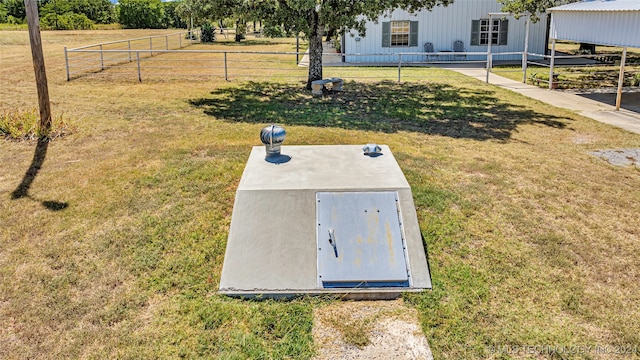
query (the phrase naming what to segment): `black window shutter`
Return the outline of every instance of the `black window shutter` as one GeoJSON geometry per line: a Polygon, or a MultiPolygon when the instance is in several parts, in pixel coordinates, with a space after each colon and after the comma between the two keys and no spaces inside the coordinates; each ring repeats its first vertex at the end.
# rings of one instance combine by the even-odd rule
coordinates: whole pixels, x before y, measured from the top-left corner
{"type": "Polygon", "coordinates": [[[418,46],[418,21],[411,21],[410,24],[409,46],[412,47],[418,46]]]}
{"type": "Polygon", "coordinates": [[[508,20],[504,19],[506,20],[501,20],[500,28],[499,41],[499,45],[507,45],[508,27],[508,20]]]}
{"type": "Polygon", "coordinates": [[[480,34],[480,20],[472,20],[471,36],[470,45],[481,45],[479,44],[480,34]]]}
{"type": "Polygon", "coordinates": [[[383,22],[382,25],[382,47],[390,47],[390,22],[383,22]]]}

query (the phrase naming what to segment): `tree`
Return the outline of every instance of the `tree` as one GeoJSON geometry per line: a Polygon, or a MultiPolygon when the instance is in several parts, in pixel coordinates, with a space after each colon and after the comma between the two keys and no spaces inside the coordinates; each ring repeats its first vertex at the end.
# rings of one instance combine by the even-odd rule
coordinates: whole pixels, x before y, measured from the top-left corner
{"type": "MultiPolygon", "coordinates": [[[[538,0],[534,1],[530,0],[499,0],[503,6],[501,10],[512,13],[517,17],[524,14],[530,14],[530,18],[532,22],[536,22],[540,20],[539,14],[544,13],[549,8],[575,2],[582,1],[580,0],[538,0]]],[[[581,43],[580,44],[579,52],[595,54],[595,44],[581,43]]]]}
{"type": "Polygon", "coordinates": [[[109,0],[69,0],[70,11],[76,13],[85,15],[92,21],[97,23],[108,24],[113,22],[116,20],[114,6],[109,0]]]}
{"type": "Polygon", "coordinates": [[[8,13],[6,8],[2,2],[0,0],[0,23],[5,23],[7,20],[8,13]]]}
{"type": "Polygon", "coordinates": [[[164,22],[167,27],[172,28],[187,28],[187,23],[177,14],[176,9],[180,2],[178,1],[169,1],[167,2],[163,2],[162,4],[164,8],[164,15],[165,17],[164,22]]]}
{"type": "Polygon", "coordinates": [[[455,0],[369,0],[365,1],[349,0],[247,0],[243,3],[251,2],[256,15],[265,20],[265,26],[275,26],[283,24],[290,33],[296,34],[303,33],[309,42],[309,69],[307,86],[310,90],[312,81],[322,79],[322,35],[325,28],[334,29],[355,29],[361,36],[365,36],[365,26],[368,20],[375,21],[382,15],[398,8],[414,13],[422,9],[430,9],[439,5],[446,6],[455,0]]]}
{"type": "Polygon", "coordinates": [[[4,0],[4,6],[7,12],[7,17],[11,16],[17,19],[23,20],[26,18],[26,14],[25,5],[23,0],[4,0]]]}
{"type": "Polygon", "coordinates": [[[126,28],[151,28],[155,29],[164,27],[164,14],[163,7],[160,0],[119,0],[119,21],[122,26],[126,28]]]}
{"type": "Polygon", "coordinates": [[[539,14],[544,13],[548,8],[574,2],[581,1],[579,0],[534,0],[536,1],[528,0],[498,0],[503,5],[502,9],[503,11],[512,13],[517,17],[524,14],[530,14],[532,23],[540,20],[539,14]]]}
{"type": "Polygon", "coordinates": [[[183,0],[176,6],[175,10],[176,14],[187,23],[188,30],[191,34],[192,28],[196,23],[196,26],[204,24],[206,22],[216,18],[224,18],[222,17],[218,17],[219,9],[229,9],[229,7],[222,7],[221,0],[183,0]]]}
{"type": "Polygon", "coordinates": [[[113,4],[108,0],[42,0],[40,4],[40,18],[47,21],[47,28],[60,30],[85,28],[90,24],[80,15],[84,15],[91,23],[106,24],[110,24],[116,21],[115,8],[113,4]],[[64,16],[66,23],[61,26],[59,22],[59,18],[64,16]]]}

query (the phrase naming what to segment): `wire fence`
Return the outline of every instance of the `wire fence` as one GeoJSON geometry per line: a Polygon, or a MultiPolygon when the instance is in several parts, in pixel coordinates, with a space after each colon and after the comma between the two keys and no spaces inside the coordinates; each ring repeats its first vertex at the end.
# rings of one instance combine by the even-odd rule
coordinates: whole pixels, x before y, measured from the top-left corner
{"type": "MultiPolygon", "coordinates": [[[[179,32],[180,33],[103,43],[72,49],[65,48],[67,80],[88,76],[147,80],[187,78],[194,79],[222,78],[226,80],[263,78],[307,80],[308,68],[300,65],[305,61],[303,52],[284,52],[209,50],[198,42],[199,33],[179,32]]],[[[616,86],[620,55],[561,55],[553,57],[545,54],[514,52],[495,53],[481,52],[441,52],[435,53],[408,52],[391,54],[345,54],[323,53],[324,77],[340,77],[346,79],[364,79],[371,78],[387,80],[408,81],[425,78],[425,74],[415,69],[427,67],[473,67],[485,69],[488,81],[490,71],[500,74],[513,73],[507,76],[537,85],[553,88],[579,87],[596,80],[612,78],[611,86],[616,86]]],[[[632,63],[625,75],[625,86],[638,86],[640,82],[640,68],[632,63]]],[[[448,76],[443,73],[431,72],[430,77],[448,76]]]]}
{"type": "Polygon", "coordinates": [[[124,67],[135,61],[139,62],[144,59],[159,55],[159,51],[165,51],[181,49],[199,42],[200,36],[199,30],[194,30],[170,34],[107,42],[70,49],[64,48],[67,81],[83,76],[123,66],[124,67]]]}

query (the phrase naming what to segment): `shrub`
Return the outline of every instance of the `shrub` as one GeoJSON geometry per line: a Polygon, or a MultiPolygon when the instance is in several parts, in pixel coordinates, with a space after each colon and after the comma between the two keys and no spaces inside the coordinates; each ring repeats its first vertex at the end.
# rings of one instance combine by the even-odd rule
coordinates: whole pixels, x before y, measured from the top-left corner
{"type": "Polygon", "coordinates": [[[286,36],[286,34],[282,27],[278,25],[274,25],[270,26],[265,26],[262,30],[263,35],[270,38],[281,38],[286,36]]]}
{"type": "MultiPolygon", "coordinates": [[[[10,139],[27,140],[31,140],[39,138],[44,135],[38,127],[39,113],[35,108],[27,111],[16,110],[0,113],[0,136],[10,139]]],[[[50,133],[48,135],[49,138],[55,138],[69,135],[77,131],[76,127],[70,124],[61,114],[57,116],[52,116],[52,124],[50,133]]]]}
{"type": "Polygon", "coordinates": [[[214,42],[215,40],[215,29],[210,23],[206,23],[201,26],[201,42],[203,43],[214,42]]]}
{"type": "Polygon", "coordinates": [[[87,30],[94,29],[94,22],[89,19],[86,15],[69,12],[61,15],[57,15],[54,13],[49,13],[39,20],[41,28],[48,30],[87,30]]]}
{"type": "Polygon", "coordinates": [[[2,2],[0,0],[0,23],[4,23],[7,22],[7,18],[8,12],[6,8],[2,2]]]}
{"type": "Polygon", "coordinates": [[[8,15],[7,18],[7,23],[14,25],[16,25],[23,24],[26,19],[23,19],[17,18],[11,15],[8,15]]]}

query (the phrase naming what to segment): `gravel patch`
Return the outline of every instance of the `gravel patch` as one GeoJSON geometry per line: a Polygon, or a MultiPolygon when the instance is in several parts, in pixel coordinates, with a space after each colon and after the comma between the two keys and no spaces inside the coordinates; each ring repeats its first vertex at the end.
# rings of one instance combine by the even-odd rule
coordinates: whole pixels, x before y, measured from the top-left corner
{"type": "Polygon", "coordinates": [[[631,166],[640,167],[640,148],[634,148],[630,149],[617,149],[601,150],[588,153],[590,154],[599,157],[605,160],[611,164],[617,166],[631,166]]]}

